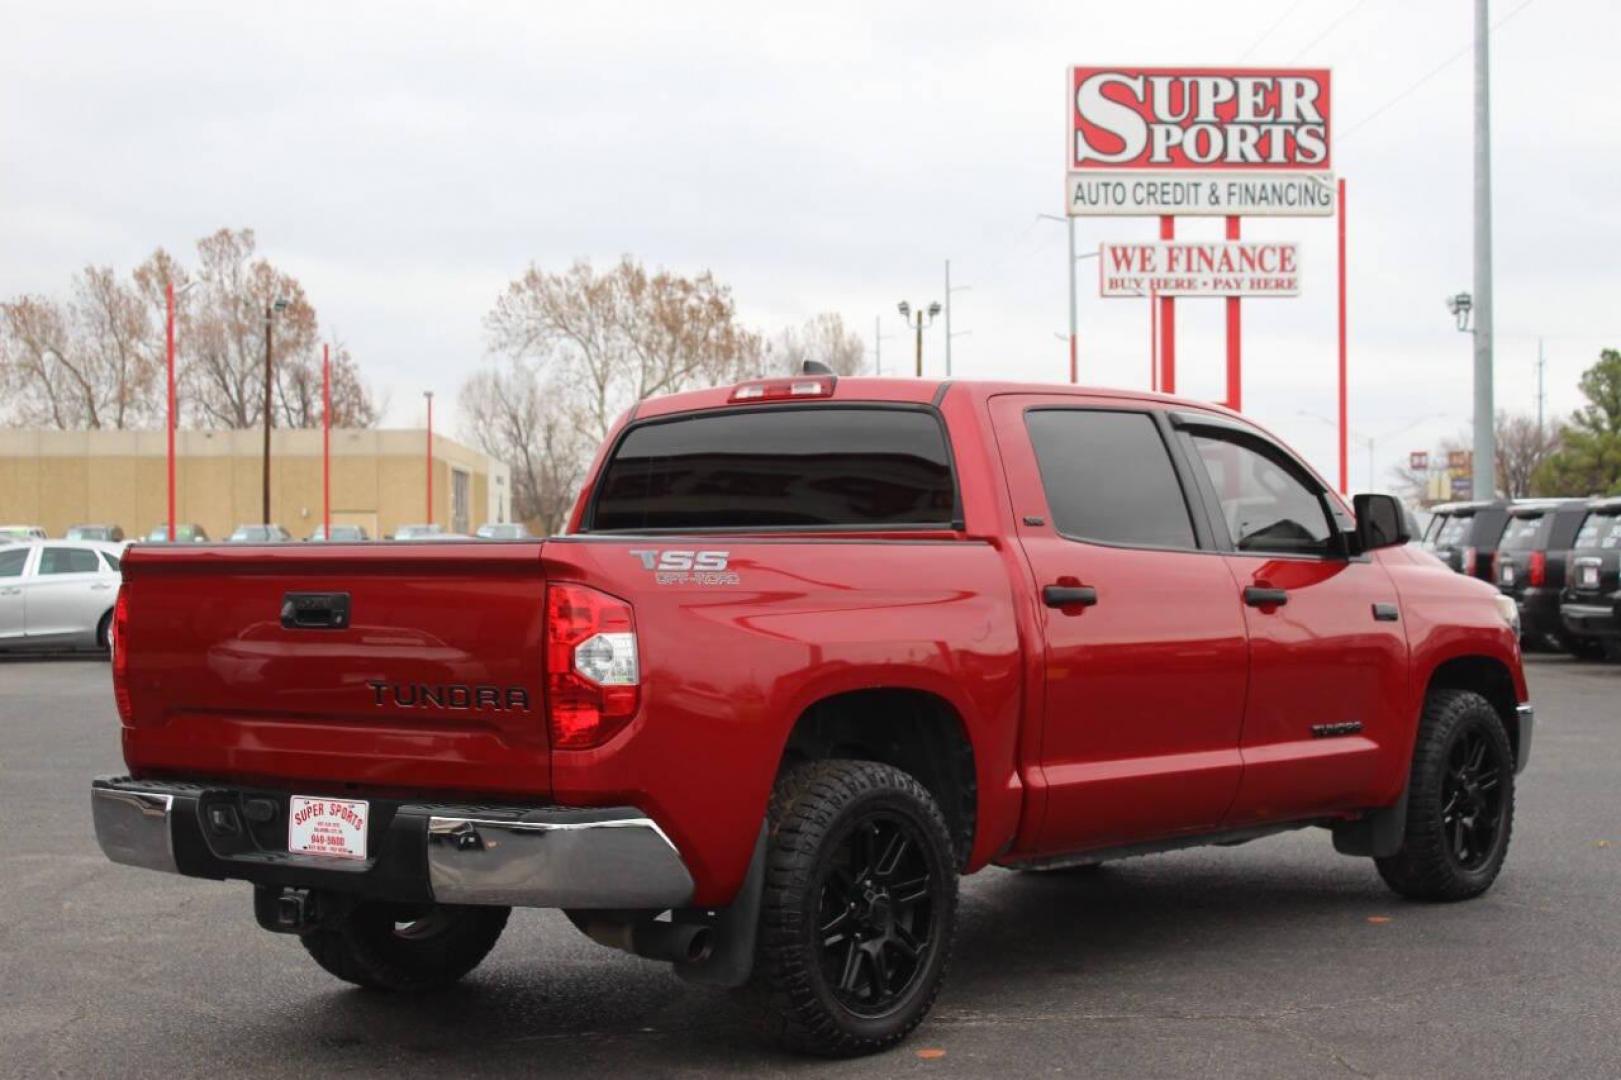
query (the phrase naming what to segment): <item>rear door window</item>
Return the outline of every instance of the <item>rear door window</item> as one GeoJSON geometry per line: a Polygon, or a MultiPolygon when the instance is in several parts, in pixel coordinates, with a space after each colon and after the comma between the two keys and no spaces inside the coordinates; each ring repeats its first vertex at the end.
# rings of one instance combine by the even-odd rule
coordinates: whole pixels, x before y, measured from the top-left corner
{"type": "Polygon", "coordinates": [[[1433,545],[1438,548],[1460,547],[1466,544],[1469,532],[1474,519],[1472,514],[1468,515],[1457,514],[1449,516],[1436,534],[1433,545]]]}
{"type": "Polygon", "coordinates": [[[0,547],[0,578],[12,578],[21,576],[25,567],[30,549],[24,546],[0,547]]]}
{"type": "Polygon", "coordinates": [[[48,547],[41,551],[40,564],[37,573],[41,576],[80,573],[98,573],[99,565],[96,552],[91,549],[48,547]]]}
{"type": "Polygon", "coordinates": [[[1535,549],[1538,545],[1538,538],[1546,518],[1542,515],[1527,515],[1525,516],[1511,516],[1499,544],[1499,549],[1507,551],[1526,551],[1535,549]]]}
{"type": "Polygon", "coordinates": [[[620,441],[603,471],[588,527],[590,531],[713,529],[860,529],[952,527],[957,516],[954,474],[942,424],[932,411],[915,408],[816,406],[796,408],[762,408],[693,415],[634,426],[620,441]]]}
{"type": "Polygon", "coordinates": [[[1031,410],[1026,419],[1054,526],[1067,538],[1138,547],[1189,549],[1197,546],[1187,502],[1161,435],[1148,414],[1137,412],[1067,409],[1031,410]]]}
{"type": "Polygon", "coordinates": [[[1583,521],[1574,543],[1574,548],[1589,549],[1597,549],[1604,546],[1616,546],[1609,541],[1618,533],[1614,526],[1618,519],[1616,514],[1590,512],[1583,521]]]}

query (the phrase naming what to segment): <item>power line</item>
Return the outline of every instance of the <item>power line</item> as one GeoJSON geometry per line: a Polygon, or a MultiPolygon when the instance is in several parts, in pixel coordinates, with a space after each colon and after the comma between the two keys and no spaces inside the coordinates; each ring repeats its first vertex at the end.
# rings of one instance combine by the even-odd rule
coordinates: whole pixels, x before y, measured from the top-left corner
{"type": "MultiPolygon", "coordinates": [[[[1370,123],[1427,83],[1437,75],[1473,50],[1473,42],[1463,46],[1417,80],[1348,129],[1334,136],[1338,141],[1342,141],[1370,123]]],[[[1491,33],[1495,34],[1498,29],[1529,6],[1535,0],[1524,0],[1519,5],[1491,26],[1491,33]]]]}
{"type": "Polygon", "coordinates": [[[1273,23],[1238,57],[1238,61],[1242,62],[1255,52],[1292,14],[1302,6],[1304,0],[1298,0],[1286,10],[1283,15],[1273,23]]]}
{"type": "Polygon", "coordinates": [[[1369,0],[1361,0],[1329,23],[1327,27],[1289,58],[1288,64],[1294,63],[1332,33],[1339,26],[1365,7],[1369,0]]]}

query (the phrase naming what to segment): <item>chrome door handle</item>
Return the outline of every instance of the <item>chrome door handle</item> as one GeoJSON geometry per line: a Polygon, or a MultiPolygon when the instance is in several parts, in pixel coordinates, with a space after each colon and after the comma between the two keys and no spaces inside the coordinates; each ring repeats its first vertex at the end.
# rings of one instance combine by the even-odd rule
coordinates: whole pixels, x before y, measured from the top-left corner
{"type": "Polygon", "coordinates": [[[95,591],[104,591],[110,589],[112,586],[108,583],[95,583],[90,587],[95,591]]]}
{"type": "Polygon", "coordinates": [[[21,587],[8,587],[10,588],[0,589],[0,595],[20,595],[21,591],[21,587]]]}

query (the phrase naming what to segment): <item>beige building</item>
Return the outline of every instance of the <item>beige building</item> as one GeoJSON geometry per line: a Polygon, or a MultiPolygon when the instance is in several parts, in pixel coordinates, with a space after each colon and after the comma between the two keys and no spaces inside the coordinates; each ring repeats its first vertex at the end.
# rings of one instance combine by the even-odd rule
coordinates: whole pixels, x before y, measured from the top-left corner
{"type": "MultiPolygon", "coordinates": [[[[163,431],[68,431],[0,429],[0,524],[40,525],[54,538],[79,523],[117,523],[133,539],[166,522],[166,445],[163,431]]],[[[428,518],[426,431],[418,430],[334,430],[331,434],[331,516],[334,523],[362,524],[374,538],[390,535],[399,525],[424,522],[428,518]]],[[[223,539],[239,524],[262,521],[262,430],[236,431],[181,431],[176,433],[176,522],[200,524],[212,539],[223,539]]],[[[470,532],[486,521],[511,521],[510,476],[506,465],[434,433],[432,467],[432,520],[455,532],[470,532]]],[[[322,521],[322,438],[320,430],[277,430],[272,435],[271,517],[297,538],[307,538],[322,521]]]]}

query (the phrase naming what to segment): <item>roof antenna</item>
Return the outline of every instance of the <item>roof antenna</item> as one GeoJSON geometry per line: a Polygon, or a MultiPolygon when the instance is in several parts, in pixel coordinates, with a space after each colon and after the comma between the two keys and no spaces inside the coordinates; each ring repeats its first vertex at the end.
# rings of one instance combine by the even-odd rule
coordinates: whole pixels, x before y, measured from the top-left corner
{"type": "Polygon", "coordinates": [[[813,359],[808,359],[803,362],[801,372],[802,375],[833,375],[834,371],[826,364],[813,359]]]}

